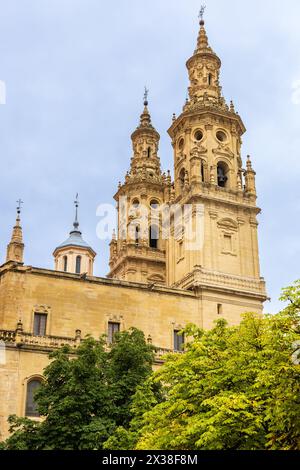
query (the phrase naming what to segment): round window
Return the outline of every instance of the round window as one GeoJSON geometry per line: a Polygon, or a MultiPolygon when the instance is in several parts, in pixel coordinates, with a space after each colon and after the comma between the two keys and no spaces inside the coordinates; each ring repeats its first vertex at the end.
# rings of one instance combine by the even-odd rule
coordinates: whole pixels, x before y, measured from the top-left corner
{"type": "Polygon", "coordinates": [[[227,137],[226,133],[222,131],[218,131],[216,134],[216,136],[219,142],[223,142],[227,141],[227,137]]]}
{"type": "Polygon", "coordinates": [[[200,142],[203,138],[203,132],[201,130],[197,130],[194,135],[196,141],[200,142]]]}

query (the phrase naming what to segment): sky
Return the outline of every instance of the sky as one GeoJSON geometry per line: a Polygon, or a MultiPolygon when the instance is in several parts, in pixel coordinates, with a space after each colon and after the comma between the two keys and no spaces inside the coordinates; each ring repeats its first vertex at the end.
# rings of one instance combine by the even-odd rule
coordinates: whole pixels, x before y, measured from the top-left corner
{"type": "MultiPolygon", "coordinates": [[[[80,200],[80,225],[84,237],[97,252],[95,275],[104,276],[108,273],[109,241],[97,239],[96,228],[99,219],[95,213],[100,203],[111,203],[119,181],[124,179],[132,154],[130,137],[139,120],[145,83],[150,90],[149,103],[153,123],[161,135],[160,154],[163,170],[173,169],[172,147],[167,132],[174,112],[179,115],[185,100],[188,80],[185,64],[194,51],[199,27],[198,20],[199,0],[132,0],[108,2],[97,0],[0,0],[0,79],[6,88],[6,102],[0,106],[0,263],[4,262],[7,245],[15,219],[16,200],[21,197],[24,202],[22,217],[26,264],[54,269],[52,253],[56,246],[66,239],[74,218],[73,200],[78,191],[80,200]]],[[[249,153],[257,175],[258,204],[262,209],[259,231],[261,271],[266,280],[268,293],[272,300],[266,303],[265,311],[274,313],[283,306],[278,300],[281,289],[299,278],[300,246],[299,242],[300,222],[300,53],[300,0],[263,0],[207,0],[205,19],[210,44],[223,61],[221,79],[225,99],[232,99],[247,128],[243,141],[243,161],[249,153]]]]}

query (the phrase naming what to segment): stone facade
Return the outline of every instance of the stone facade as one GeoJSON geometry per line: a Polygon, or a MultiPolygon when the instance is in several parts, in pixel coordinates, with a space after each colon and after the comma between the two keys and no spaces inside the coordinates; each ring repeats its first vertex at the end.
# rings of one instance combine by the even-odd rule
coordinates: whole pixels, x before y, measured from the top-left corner
{"type": "Polygon", "coordinates": [[[7,251],[6,263],[0,267],[0,380],[0,440],[8,434],[7,417],[11,414],[26,415],[27,385],[33,379],[42,380],[43,369],[48,363],[48,352],[67,343],[74,349],[88,333],[97,339],[103,333],[109,334],[109,324],[118,324],[121,331],[134,326],[144,331],[146,337],[156,348],[156,368],[161,364],[163,353],[174,350],[174,332],[182,330],[190,322],[208,330],[220,316],[233,325],[239,323],[242,314],[248,311],[261,313],[266,299],[265,283],[260,274],[257,234],[259,209],[256,204],[255,174],[249,157],[244,170],[241,152],[241,140],[245,127],[233,104],[227,105],[222,95],[219,80],[221,61],[209,46],[203,20],[201,20],[197,48],[187,64],[190,81],[189,96],[179,117],[174,116],[169,132],[174,150],[174,183],[169,172],[162,174],[158,152],[160,136],[152,125],[146,93],[139,125],[132,135],[133,154],[130,169],[115,196],[118,213],[118,233],[113,235],[110,245],[110,271],[107,278],[93,277],[93,266],[96,253],[82,238],[77,217],[78,202],[76,198],[76,218],[69,239],[54,250],[55,267],[54,271],[23,265],[24,250],[19,206],[17,219],[7,251]],[[165,236],[161,207],[169,212],[169,234],[165,236]],[[174,208],[189,207],[189,216],[182,212],[179,222],[174,208]],[[187,237],[188,227],[192,228],[194,240],[187,237]]]}

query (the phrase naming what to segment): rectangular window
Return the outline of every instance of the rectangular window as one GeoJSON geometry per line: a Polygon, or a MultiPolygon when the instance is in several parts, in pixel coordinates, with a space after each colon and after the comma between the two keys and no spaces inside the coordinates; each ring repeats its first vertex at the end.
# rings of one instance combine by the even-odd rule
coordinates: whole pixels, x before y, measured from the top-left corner
{"type": "Polygon", "coordinates": [[[33,332],[35,336],[45,336],[46,334],[47,314],[34,313],[34,325],[33,332]]]}
{"type": "Polygon", "coordinates": [[[108,325],[108,342],[110,345],[113,341],[114,337],[114,335],[120,331],[120,324],[115,322],[109,322],[108,325]]]}
{"type": "Polygon", "coordinates": [[[217,307],[217,311],[218,315],[222,315],[223,313],[223,306],[222,304],[218,304],[217,307]]]}
{"type": "Polygon", "coordinates": [[[224,235],[224,249],[226,252],[231,253],[232,251],[232,239],[231,235],[224,235]]]}
{"type": "Polygon", "coordinates": [[[180,333],[180,331],[178,330],[174,330],[174,350],[177,351],[181,351],[183,350],[184,340],[184,333],[180,333]]]}

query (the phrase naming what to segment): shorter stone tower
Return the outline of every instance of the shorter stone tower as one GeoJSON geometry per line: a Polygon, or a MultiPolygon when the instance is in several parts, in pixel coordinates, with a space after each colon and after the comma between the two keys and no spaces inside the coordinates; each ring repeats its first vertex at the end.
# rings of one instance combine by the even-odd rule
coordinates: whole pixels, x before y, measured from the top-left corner
{"type": "Polygon", "coordinates": [[[83,240],[81,231],[79,230],[78,213],[78,207],[79,205],[78,194],[74,203],[76,208],[75,216],[75,220],[73,224],[73,228],[68,239],[56,248],[53,254],[55,261],[55,270],[78,274],[87,274],[91,276],[93,275],[93,268],[96,252],[83,240]]]}
{"type": "Polygon", "coordinates": [[[144,98],[144,109],[140,117],[140,124],[131,136],[133,149],[130,171],[126,175],[124,184],[119,184],[118,191],[114,197],[117,203],[118,215],[118,235],[114,235],[110,247],[110,271],[107,277],[136,282],[166,284],[166,270],[165,241],[162,236],[161,221],[158,208],[169,198],[171,183],[171,178],[162,173],[158,151],[160,136],[151,123],[151,118],[148,108],[147,89],[144,98]]]}
{"type": "Polygon", "coordinates": [[[19,263],[23,263],[24,246],[22,232],[22,228],[20,224],[20,217],[22,200],[18,200],[17,212],[16,223],[13,229],[11,240],[7,247],[7,252],[6,263],[11,261],[19,263]]]}

